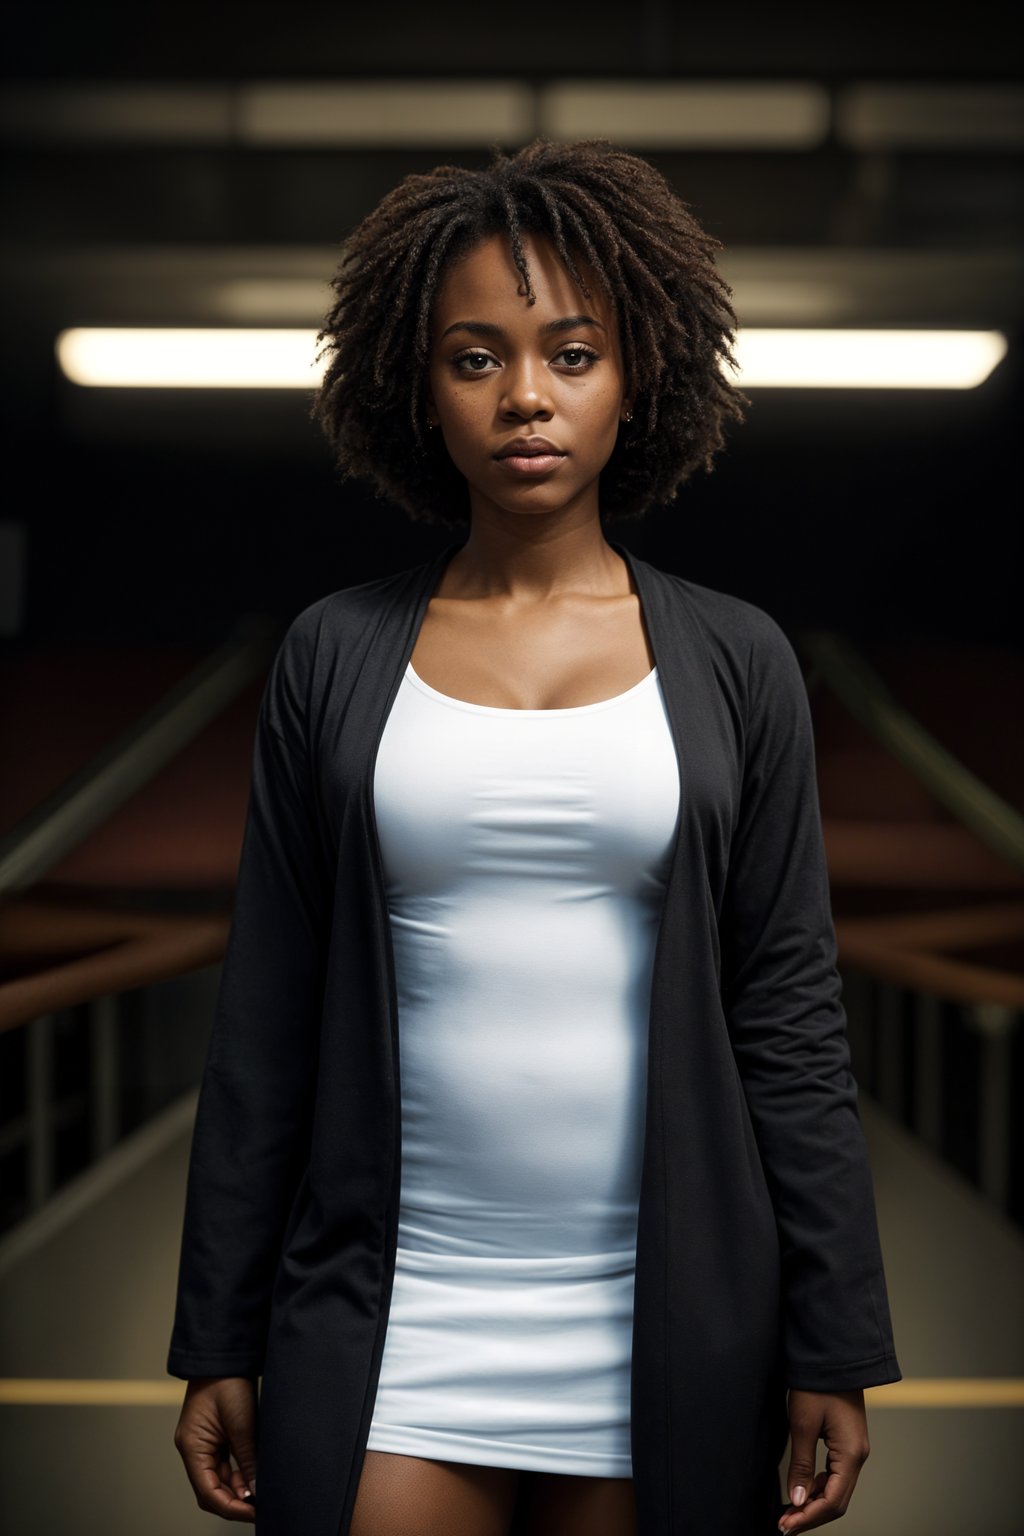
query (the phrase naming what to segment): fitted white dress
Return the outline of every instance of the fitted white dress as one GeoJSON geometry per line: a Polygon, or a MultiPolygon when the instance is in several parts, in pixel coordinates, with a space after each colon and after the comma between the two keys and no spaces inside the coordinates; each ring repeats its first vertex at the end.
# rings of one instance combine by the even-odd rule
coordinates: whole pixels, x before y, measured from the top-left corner
{"type": "Polygon", "coordinates": [[[679,808],[678,768],[656,669],[629,691],[594,704],[558,710],[502,709],[451,698],[426,684],[409,665],[385,726],[376,761],[374,792],[395,958],[400,1046],[402,1172],[394,1288],[368,1448],[433,1459],[596,1476],[629,1476],[632,1302],[646,1083],[648,1018],[654,946],[679,808]]]}

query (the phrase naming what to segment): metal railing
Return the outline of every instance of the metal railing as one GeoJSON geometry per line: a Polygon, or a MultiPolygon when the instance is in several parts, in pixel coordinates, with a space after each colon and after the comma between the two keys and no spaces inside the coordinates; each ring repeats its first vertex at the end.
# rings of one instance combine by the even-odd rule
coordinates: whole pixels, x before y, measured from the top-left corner
{"type": "MultiPolygon", "coordinates": [[[[67,960],[0,985],[0,1066],[23,1083],[22,1103],[0,1128],[0,1162],[21,1164],[22,1199],[11,1206],[11,1219],[41,1206],[66,1175],[54,1150],[69,1125],[81,1128],[82,1166],[108,1153],[135,1117],[124,1108],[123,1010],[140,1009],[154,985],[217,964],[229,930],[229,912],[188,916],[116,911],[77,913],[57,904],[32,910],[33,897],[14,894],[41,876],[166,763],[266,667],[277,632],[266,625],[248,626],[248,632],[221,648],[0,842],[0,884],[9,938],[19,921],[40,923],[64,940],[67,960]],[[81,1068],[71,1089],[56,1085],[61,1053],[71,1054],[73,1040],[81,1068]]],[[[887,1110],[969,1178],[1002,1210],[1024,1222],[1023,1195],[1012,1173],[1024,1087],[1019,1043],[1024,981],[1013,973],[980,966],[949,952],[959,941],[1024,934],[1024,901],[965,911],[840,920],[836,925],[857,1079],[887,1110]]],[[[882,681],[845,641],[817,632],[800,639],[813,664],[808,686],[825,681],[884,747],[899,757],[958,818],[998,853],[1021,867],[1024,819],[963,767],[892,698],[882,681]]]]}
{"type": "Polygon", "coordinates": [[[933,796],[992,850],[1020,870],[1024,870],[1024,817],[961,763],[895,699],[881,677],[846,639],[828,631],[805,631],[800,638],[800,649],[810,661],[809,691],[818,679],[824,681],[849,711],[886,750],[911,771],[933,796]]]}
{"type": "Polygon", "coordinates": [[[156,774],[267,669],[281,632],[276,624],[256,616],[242,621],[232,636],[0,840],[0,944],[13,971],[0,986],[0,1069],[7,1086],[8,1109],[0,1129],[0,1156],[6,1204],[0,1225],[7,1226],[41,1207],[65,1178],[108,1153],[141,1114],[160,1108],[159,1093],[134,1106],[127,1102],[123,1061],[125,1012],[143,1010],[154,986],[218,963],[229,931],[229,912],[173,914],[94,906],[68,898],[41,900],[24,893],[156,774]],[[74,1082],[63,1082],[62,1062],[75,1060],[74,1082]],[[48,963],[36,970],[32,956],[47,957],[48,963]]]}
{"type": "Polygon", "coordinates": [[[173,758],[252,681],[266,668],[279,631],[276,625],[256,615],[242,621],[236,633],[54,792],[42,800],[24,819],[0,839],[0,894],[30,887],[105,820],[173,758]]]}
{"type": "MultiPolygon", "coordinates": [[[[836,929],[854,1069],[859,1084],[930,1149],[952,1165],[1004,1213],[1024,1225],[1024,1188],[1019,1172],[1020,1117],[1024,1106],[1024,1052],[1021,1048],[1021,1021],[1024,1016],[1024,972],[999,967],[984,957],[984,947],[1024,941],[1024,893],[1020,898],[973,906],[838,920],[836,929]]],[[[953,816],[1015,870],[1024,871],[1024,817],[964,765],[893,697],[883,679],[847,640],[829,632],[810,631],[799,636],[798,649],[808,661],[807,691],[824,682],[881,747],[903,764],[953,816]]]]}

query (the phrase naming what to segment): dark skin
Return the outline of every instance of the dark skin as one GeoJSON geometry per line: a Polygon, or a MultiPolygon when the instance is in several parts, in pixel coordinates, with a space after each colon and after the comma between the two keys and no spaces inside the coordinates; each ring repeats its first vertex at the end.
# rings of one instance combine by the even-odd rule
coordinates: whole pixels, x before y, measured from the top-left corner
{"type": "Polygon", "coordinates": [[[256,1476],[257,1404],[256,1384],[251,1379],[236,1377],[190,1379],[173,1440],[182,1458],[199,1508],[228,1520],[255,1522],[251,1492],[256,1476]]]}
{"type": "Polygon", "coordinates": [[[561,708],[590,703],[627,690],[649,673],[654,662],[625,563],[606,541],[599,520],[598,479],[631,404],[625,385],[615,311],[595,286],[586,300],[547,241],[524,240],[537,300],[532,306],[516,291],[519,280],[504,236],[494,236],[449,271],[435,301],[426,419],[440,429],[450,456],[468,481],[472,516],[468,541],[448,564],[424,618],[412,657],[414,669],[436,689],[473,702],[515,708],[561,708]],[[566,454],[549,472],[526,479],[509,473],[493,457],[518,436],[543,436],[566,454]],[[552,321],[585,314],[593,320],[552,333],[543,328],[552,321]],[[456,326],[465,321],[496,325],[502,334],[482,336],[456,326]]]}
{"type": "MultiPolygon", "coordinates": [[[[551,244],[541,237],[523,239],[537,303],[528,304],[505,236],[495,234],[449,269],[435,302],[426,414],[468,483],[471,508],[469,539],[448,564],[426,611],[411,659],[417,674],[438,691],[479,704],[528,710],[574,707],[617,695],[644,679],[655,663],[626,564],[605,539],[599,516],[599,477],[632,404],[624,372],[615,309],[581,260],[592,296],[585,298],[551,244]],[[538,476],[515,475],[494,458],[516,436],[548,438],[564,455],[538,476]],[[467,330],[466,321],[497,329],[467,330]],[[573,324],[544,329],[574,316],[573,324]]],[[[524,1536],[636,1536],[631,1480],[514,1471],[366,1451],[351,1531],[358,1536],[507,1536],[518,1504],[524,1536]]],[[[786,1486],[790,1504],[778,1528],[783,1532],[808,1532],[844,1515],[869,1448],[863,1391],[816,1392],[793,1388],[787,1397],[791,1444],[786,1486]],[[818,1440],[826,1447],[826,1470],[815,1472],[818,1440]]],[[[190,1381],[175,1436],[200,1506],[229,1520],[253,1521],[257,1403],[255,1383],[242,1377],[190,1381]]]]}

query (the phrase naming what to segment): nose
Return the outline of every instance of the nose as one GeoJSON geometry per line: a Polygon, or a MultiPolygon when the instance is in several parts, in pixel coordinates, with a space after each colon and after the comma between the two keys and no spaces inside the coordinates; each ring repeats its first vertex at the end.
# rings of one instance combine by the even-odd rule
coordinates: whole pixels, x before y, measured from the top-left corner
{"type": "Polygon", "coordinates": [[[538,415],[549,417],[553,413],[546,367],[542,362],[525,358],[508,362],[504,370],[501,408],[503,415],[529,419],[538,415]]]}

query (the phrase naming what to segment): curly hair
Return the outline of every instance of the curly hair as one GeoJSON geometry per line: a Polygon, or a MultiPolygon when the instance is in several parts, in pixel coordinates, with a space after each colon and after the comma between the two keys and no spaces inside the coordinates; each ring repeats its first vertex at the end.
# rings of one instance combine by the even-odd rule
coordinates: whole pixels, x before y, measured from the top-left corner
{"type": "Polygon", "coordinates": [[[711,472],[727,417],[742,422],[749,400],[720,371],[721,358],[735,366],[732,293],[713,262],[722,243],[704,231],[658,170],[646,161],[599,138],[561,144],[538,139],[511,155],[492,145],[492,163],[483,171],[448,165],[405,177],[350,234],[331,285],[336,297],[318,337],[318,358],[329,358],[311,413],[325,431],[341,474],[364,477],[411,516],[455,527],[469,522],[468,484],[451,460],[440,434],[426,433],[423,406],[429,364],[431,307],[446,268],[495,233],[506,234],[530,304],[536,301],[523,247],[523,233],[548,237],[586,297],[591,295],[575,258],[583,256],[615,307],[634,420],[620,434],[600,479],[601,518],[641,516],[652,505],[670,503],[695,469],[711,472]]]}

